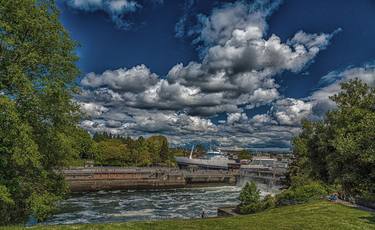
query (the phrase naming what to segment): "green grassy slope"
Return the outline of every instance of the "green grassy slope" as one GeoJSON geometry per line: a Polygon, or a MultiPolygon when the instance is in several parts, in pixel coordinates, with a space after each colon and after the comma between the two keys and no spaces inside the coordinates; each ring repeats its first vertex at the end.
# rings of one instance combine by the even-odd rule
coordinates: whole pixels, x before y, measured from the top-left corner
{"type": "MultiPolygon", "coordinates": [[[[161,221],[139,222],[116,223],[110,224],[80,225],[52,226],[40,227],[32,228],[35,229],[126,229],[170,229],[174,230],[181,229],[205,229],[209,230],[216,229],[255,229],[253,230],[263,229],[267,230],[272,229],[321,229],[325,230],[332,229],[344,230],[365,229],[370,229],[375,230],[375,213],[371,213],[348,207],[338,204],[331,203],[324,201],[320,201],[307,204],[283,207],[270,210],[252,215],[224,218],[214,218],[191,220],[173,220],[161,221]]],[[[21,229],[18,227],[7,227],[6,230],[21,229]]]]}

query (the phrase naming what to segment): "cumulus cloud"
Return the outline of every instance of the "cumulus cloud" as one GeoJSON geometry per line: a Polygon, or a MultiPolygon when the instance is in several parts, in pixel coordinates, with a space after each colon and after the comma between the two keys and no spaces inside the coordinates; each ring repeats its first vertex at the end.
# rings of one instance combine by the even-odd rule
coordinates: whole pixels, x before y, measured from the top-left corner
{"type": "Polygon", "coordinates": [[[108,70],[99,75],[94,73],[89,73],[82,79],[81,84],[83,86],[93,88],[107,87],[115,91],[121,91],[136,92],[141,92],[154,85],[158,82],[158,76],[150,71],[145,65],[140,65],[129,69],[124,68],[115,70],[108,70]]]}
{"type": "Polygon", "coordinates": [[[216,44],[223,45],[232,37],[233,33],[237,33],[236,30],[240,31],[247,28],[253,32],[247,35],[254,38],[257,37],[259,38],[263,36],[267,28],[266,18],[275,10],[276,10],[282,1],[280,0],[273,1],[269,0],[255,0],[252,4],[241,1],[225,4],[219,8],[215,8],[209,16],[203,15],[198,16],[199,23],[198,28],[194,33],[198,35],[194,43],[202,43],[203,47],[209,47],[216,44]]]}
{"type": "Polygon", "coordinates": [[[339,93],[341,90],[340,84],[354,79],[358,79],[369,85],[371,87],[375,87],[375,64],[367,64],[361,67],[350,67],[341,71],[333,71],[322,77],[321,80],[320,85],[327,84],[314,91],[309,97],[302,99],[286,98],[275,101],[272,106],[269,114],[263,114],[257,115],[252,118],[253,121],[262,123],[265,122],[276,122],[281,125],[299,126],[302,119],[321,119],[327,111],[335,109],[336,105],[329,97],[339,93]]]}
{"type": "Polygon", "coordinates": [[[129,29],[131,25],[129,21],[125,19],[125,15],[135,12],[143,6],[136,1],[130,0],[68,0],[67,3],[69,7],[79,10],[88,12],[103,11],[107,13],[111,18],[118,28],[125,29],[129,29]]]}
{"type": "Polygon", "coordinates": [[[103,114],[103,113],[108,111],[109,109],[99,104],[97,104],[93,102],[83,103],[85,102],[80,102],[79,104],[81,109],[84,114],[92,118],[98,117],[103,114]]]}
{"type": "MultiPolygon", "coordinates": [[[[161,133],[168,136],[172,143],[185,143],[193,141],[207,141],[214,139],[223,145],[250,146],[256,147],[271,146],[287,147],[291,137],[297,133],[300,120],[311,113],[313,105],[307,101],[282,97],[279,92],[275,76],[285,71],[299,72],[308,66],[320,52],[326,48],[335,32],[328,34],[324,33],[310,34],[300,31],[284,42],[275,34],[266,37],[267,25],[266,18],[279,6],[280,1],[257,0],[251,4],[241,1],[224,5],[213,10],[209,16],[199,15],[199,30],[194,31],[196,44],[202,48],[202,60],[184,64],[175,64],[165,76],[158,76],[144,65],[140,65],[127,69],[107,70],[101,74],[89,73],[81,81],[83,89],[77,100],[82,103],[82,109],[92,115],[92,119],[83,120],[81,125],[92,132],[103,131],[133,136],[161,133]],[[271,105],[271,110],[266,114],[260,114],[250,117],[246,111],[262,105],[271,105]],[[220,122],[214,123],[211,118],[223,116],[220,122]]],[[[100,1],[91,0],[91,10],[100,1]]],[[[124,7],[120,3],[114,7],[124,7]]]]}
{"type": "Polygon", "coordinates": [[[232,124],[236,122],[246,121],[248,118],[246,114],[247,113],[242,113],[236,112],[238,113],[229,113],[227,117],[227,122],[228,124],[232,124]]]}
{"type": "Polygon", "coordinates": [[[273,115],[280,125],[291,125],[298,126],[303,118],[307,118],[311,113],[312,105],[311,103],[296,99],[290,98],[288,98],[277,101],[272,108],[273,115]]]}
{"type": "Polygon", "coordinates": [[[349,67],[344,70],[340,71],[333,71],[322,77],[320,82],[321,88],[312,93],[312,95],[308,98],[313,104],[313,108],[314,113],[317,117],[321,117],[328,111],[335,108],[334,102],[329,99],[329,97],[340,92],[340,83],[348,81],[354,79],[358,79],[362,81],[372,87],[375,87],[375,63],[367,64],[361,67],[349,67]]]}
{"type": "Polygon", "coordinates": [[[179,84],[186,87],[198,87],[201,94],[220,93],[222,104],[244,105],[249,109],[269,103],[279,98],[278,85],[274,80],[274,76],[284,71],[298,72],[310,64],[319,52],[327,47],[331,38],[337,31],[330,34],[310,34],[300,31],[293,37],[285,42],[275,35],[265,38],[265,32],[267,28],[266,17],[278,7],[280,1],[255,1],[252,5],[239,1],[234,3],[227,4],[214,10],[210,16],[201,16],[201,28],[198,33],[198,40],[204,44],[205,51],[201,62],[191,62],[186,65],[178,64],[171,68],[167,76],[167,80],[172,83],[179,84]]]}

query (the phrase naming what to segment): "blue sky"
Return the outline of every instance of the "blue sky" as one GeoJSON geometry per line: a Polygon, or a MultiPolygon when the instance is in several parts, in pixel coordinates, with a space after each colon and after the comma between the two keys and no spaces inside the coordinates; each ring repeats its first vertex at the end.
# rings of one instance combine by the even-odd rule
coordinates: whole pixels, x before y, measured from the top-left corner
{"type": "Polygon", "coordinates": [[[82,73],[80,77],[83,93],[77,99],[88,117],[80,124],[91,132],[105,131],[133,136],[160,134],[166,135],[175,146],[192,142],[215,142],[224,146],[258,148],[288,148],[292,137],[299,132],[301,119],[321,119],[325,112],[335,107],[327,97],[338,92],[340,82],[354,78],[359,78],[371,85],[375,83],[374,65],[375,53],[375,28],[375,2],[370,0],[326,1],[322,0],[310,1],[297,0],[273,1],[262,0],[250,1],[156,0],[152,1],[128,0],[69,0],[57,2],[61,12],[61,20],[73,38],[81,44],[77,51],[80,58],[78,65],[82,73]]]}

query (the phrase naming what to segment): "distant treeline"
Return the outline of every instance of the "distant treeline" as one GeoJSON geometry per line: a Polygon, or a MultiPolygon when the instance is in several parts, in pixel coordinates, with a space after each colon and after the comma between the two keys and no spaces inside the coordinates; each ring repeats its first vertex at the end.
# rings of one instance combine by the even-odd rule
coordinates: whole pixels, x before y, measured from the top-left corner
{"type": "Polygon", "coordinates": [[[81,154],[80,160],[93,160],[95,165],[112,166],[140,166],[163,165],[174,165],[174,153],[178,150],[169,148],[168,139],[164,136],[158,135],[147,138],[141,137],[134,139],[127,137],[112,134],[103,132],[105,133],[96,133],[92,139],[91,147],[81,154]]]}
{"type": "MultiPolygon", "coordinates": [[[[71,160],[69,164],[72,166],[81,166],[85,164],[85,162],[91,161],[98,166],[138,166],[138,167],[159,165],[160,166],[175,166],[175,156],[188,156],[191,151],[183,148],[170,148],[166,137],[161,135],[157,135],[146,138],[141,136],[136,139],[129,137],[104,132],[100,133],[95,133],[92,138],[86,131],[79,129],[76,133],[76,141],[81,147],[81,152],[77,158],[71,160]]],[[[204,155],[206,151],[202,144],[195,145],[193,156],[196,157],[200,157],[204,155]]],[[[251,159],[251,152],[247,150],[244,150],[236,154],[239,159],[251,159]]]]}

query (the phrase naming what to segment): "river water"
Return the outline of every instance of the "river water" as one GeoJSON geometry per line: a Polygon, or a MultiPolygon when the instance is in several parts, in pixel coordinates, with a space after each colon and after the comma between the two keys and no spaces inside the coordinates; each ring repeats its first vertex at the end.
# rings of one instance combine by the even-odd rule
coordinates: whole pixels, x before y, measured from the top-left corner
{"type": "MultiPolygon", "coordinates": [[[[237,186],[224,186],[220,187],[194,188],[189,188],[162,190],[151,190],[137,191],[133,190],[121,191],[102,191],[91,193],[74,194],[70,197],[59,204],[60,211],[46,221],[45,224],[61,224],[94,223],[119,222],[141,220],[150,220],[180,218],[200,218],[203,210],[207,216],[217,216],[217,207],[236,205],[239,201],[238,199],[241,187],[237,186]]],[[[260,188],[263,195],[267,193],[264,189],[260,188]]]]}

